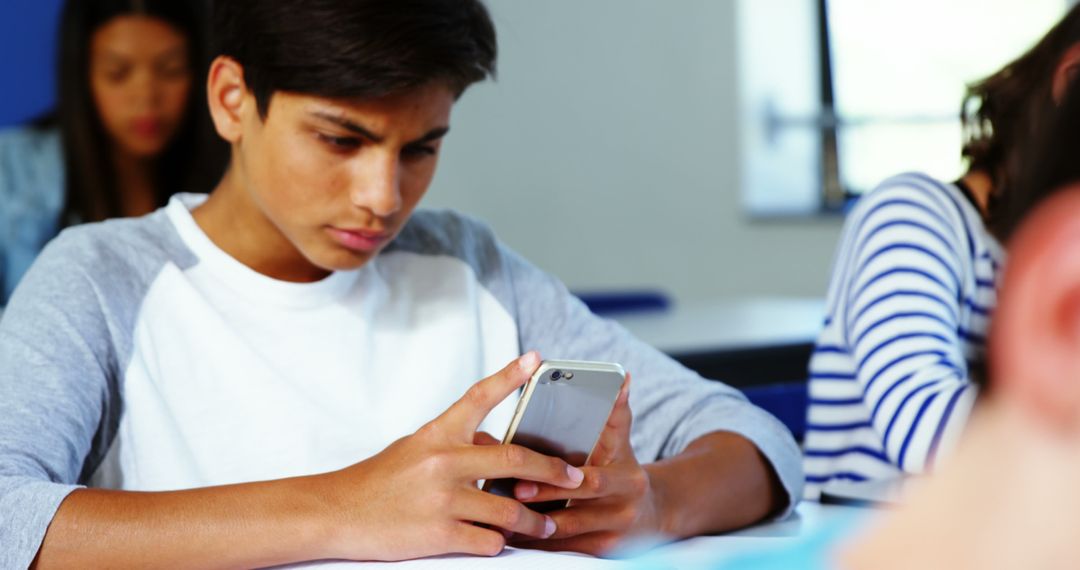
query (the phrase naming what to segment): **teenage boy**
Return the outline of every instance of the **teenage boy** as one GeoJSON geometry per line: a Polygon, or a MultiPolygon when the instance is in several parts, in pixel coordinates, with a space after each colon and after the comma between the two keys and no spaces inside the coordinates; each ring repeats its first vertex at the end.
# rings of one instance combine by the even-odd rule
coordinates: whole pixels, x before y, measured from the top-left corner
{"type": "Polygon", "coordinates": [[[0,331],[0,567],[162,566],[248,567],[322,558],[399,559],[453,552],[493,555],[504,547],[507,534],[530,546],[604,554],[629,536],[661,533],[672,538],[731,529],[790,511],[802,490],[798,448],[782,425],[724,385],[703,380],[610,323],[592,316],[560,283],[499,244],[484,226],[452,212],[412,212],[429,185],[454,101],[468,86],[494,72],[496,47],[493,25],[479,0],[234,0],[216,3],[215,32],[219,47],[206,84],[214,124],[233,151],[229,171],[207,200],[188,194],[142,219],[113,221],[68,230],[47,248],[13,296],[0,331]],[[493,445],[508,421],[515,393],[539,364],[536,350],[552,357],[618,361],[635,374],[632,392],[626,385],[602,437],[597,461],[581,470],[518,446],[493,445]],[[482,493],[477,479],[517,477],[516,500],[482,493]],[[572,497],[575,506],[542,516],[522,503],[572,497]]]}

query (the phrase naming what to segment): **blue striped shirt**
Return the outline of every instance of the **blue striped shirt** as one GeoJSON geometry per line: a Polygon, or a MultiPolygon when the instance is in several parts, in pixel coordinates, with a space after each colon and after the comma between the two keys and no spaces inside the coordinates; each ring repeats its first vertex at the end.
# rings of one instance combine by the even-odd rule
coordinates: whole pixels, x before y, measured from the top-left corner
{"type": "Polygon", "coordinates": [[[968,376],[970,363],[983,355],[990,314],[996,302],[996,286],[1005,254],[1001,246],[987,230],[978,211],[955,185],[940,182],[922,174],[910,173],[891,178],[859,201],[846,221],[829,289],[826,321],[810,362],[809,404],[805,445],[806,497],[817,498],[828,480],[864,480],[896,477],[902,473],[922,473],[930,468],[938,452],[952,447],[967,418],[977,393],[968,376]]]}

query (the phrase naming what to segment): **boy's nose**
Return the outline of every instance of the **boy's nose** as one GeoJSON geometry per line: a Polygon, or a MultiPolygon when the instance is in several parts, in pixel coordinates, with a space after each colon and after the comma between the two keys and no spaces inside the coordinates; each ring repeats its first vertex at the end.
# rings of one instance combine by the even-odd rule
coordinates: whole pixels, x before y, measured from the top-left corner
{"type": "Polygon", "coordinates": [[[351,192],[351,198],[354,205],[368,209],[377,216],[384,217],[395,213],[401,208],[400,181],[400,165],[396,157],[391,160],[382,160],[366,169],[366,176],[359,177],[351,192]]]}

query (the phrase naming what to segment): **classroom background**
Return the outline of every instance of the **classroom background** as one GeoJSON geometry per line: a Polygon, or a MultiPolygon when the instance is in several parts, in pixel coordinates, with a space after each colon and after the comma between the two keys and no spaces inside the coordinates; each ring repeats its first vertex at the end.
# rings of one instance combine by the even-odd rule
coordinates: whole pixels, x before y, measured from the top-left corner
{"type": "MultiPolygon", "coordinates": [[[[877,168],[882,178],[904,167],[926,169],[928,152],[948,151],[949,137],[958,138],[959,81],[937,90],[933,98],[899,110],[888,96],[896,65],[930,51],[938,52],[947,72],[986,73],[1037,38],[1072,2],[1064,0],[952,0],[948,2],[875,0],[597,0],[492,0],[488,2],[500,34],[500,71],[497,81],[474,86],[455,109],[456,119],[426,206],[456,208],[486,219],[504,241],[578,291],[654,290],[677,302],[769,296],[823,297],[844,210],[825,203],[822,127],[820,12],[832,24],[833,86],[854,85],[850,127],[840,127],[840,147],[868,126],[894,128],[891,145],[907,146],[908,154],[877,168]],[[885,59],[850,62],[843,44],[855,29],[879,34],[885,59]],[[945,142],[920,151],[905,131],[930,128],[945,142]],[[880,95],[862,102],[866,89],[880,95]]],[[[0,126],[13,125],[47,111],[54,100],[52,71],[59,0],[15,0],[0,7],[0,75],[6,78],[0,94],[0,126]]],[[[959,167],[958,145],[955,156],[934,157],[935,164],[959,167]]],[[[876,174],[860,172],[863,184],[876,174]]]]}
{"type": "MultiPolygon", "coordinates": [[[[472,86],[457,106],[437,175],[422,206],[455,208],[486,221],[506,244],[540,267],[556,275],[597,310],[706,377],[727,381],[781,419],[800,440],[806,428],[807,362],[823,321],[824,299],[845,214],[860,195],[891,174],[918,169],[946,182],[962,175],[960,105],[966,87],[1026,50],[1078,0],[522,0],[486,0],[500,35],[498,80],[472,86]]],[[[54,102],[55,30],[62,0],[14,0],[0,6],[0,128],[22,124],[49,112],[54,102]]],[[[798,534],[798,520],[771,528],[768,536],[798,534]]],[[[815,525],[813,505],[800,515],[815,525]]]]}

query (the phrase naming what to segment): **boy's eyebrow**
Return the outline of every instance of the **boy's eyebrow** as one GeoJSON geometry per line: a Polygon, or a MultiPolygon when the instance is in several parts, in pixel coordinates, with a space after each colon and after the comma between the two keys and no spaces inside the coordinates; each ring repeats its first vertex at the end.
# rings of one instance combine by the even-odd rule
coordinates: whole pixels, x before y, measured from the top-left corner
{"type": "Polygon", "coordinates": [[[318,111],[314,111],[309,114],[316,117],[335,124],[371,140],[377,143],[381,143],[384,137],[378,136],[366,128],[359,125],[345,118],[335,114],[318,111]]]}
{"type": "MultiPolygon", "coordinates": [[[[311,115],[333,123],[352,132],[360,135],[376,143],[382,143],[383,137],[377,135],[366,128],[343,117],[329,113],[317,111],[312,111],[311,115]]],[[[433,141],[441,138],[449,132],[449,127],[438,127],[433,129],[418,139],[407,144],[420,144],[433,141]]]]}
{"type": "Polygon", "coordinates": [[[420,144],[435,141],[445,136],[449,131],[449,127],[440,127],[433,129],[417,140],[408,144],[420,144]]]}

